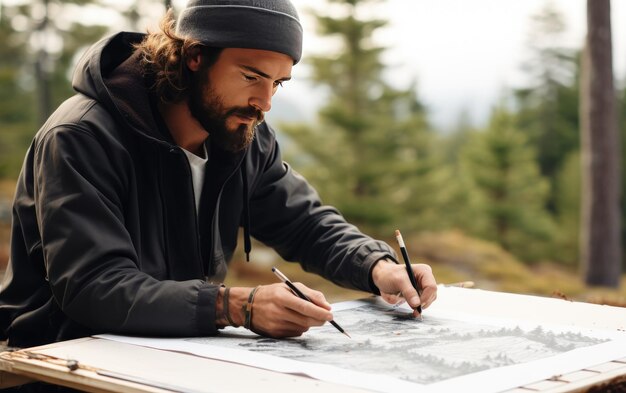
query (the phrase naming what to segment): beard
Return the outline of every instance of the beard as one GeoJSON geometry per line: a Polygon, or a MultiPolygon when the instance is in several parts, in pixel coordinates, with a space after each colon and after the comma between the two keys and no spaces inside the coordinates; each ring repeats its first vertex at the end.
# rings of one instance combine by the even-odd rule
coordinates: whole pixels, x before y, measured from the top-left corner
{"type": "Polygon", "coordinates": [[[221,97],[217,95],[211,86],[207,69],[200,69],[192,78],[188,103],[189,108],[192,115],[210,135],[211,141],[223,150],[231,152],[238,152],[247,148],[252,142],[257,128],[264,120],[264,113],[252,106],[242,107],[226,107],[221,97]],[[234,116],[256,119],[250,124],[240,124],[235,128],[229,128],[227,124],[228,119],[234,116]]]}

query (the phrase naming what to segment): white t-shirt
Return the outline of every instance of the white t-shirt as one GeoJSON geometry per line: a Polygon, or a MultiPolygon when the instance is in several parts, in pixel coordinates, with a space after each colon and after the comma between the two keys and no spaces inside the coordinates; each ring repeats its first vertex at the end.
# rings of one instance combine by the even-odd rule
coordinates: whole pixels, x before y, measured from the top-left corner
{"type": "Polygon", "coordinates": [[[202,192],[206,167],[208,160],[208,155],[206,145],[203,144],[203,152],[204,158],[196,155],[184,149],[182,149],[185,154],[186,155],[190,165],[192,174],[192,179],[196,208],[196,212],[198,215],[199,211],[200,200],[202,192]]]}

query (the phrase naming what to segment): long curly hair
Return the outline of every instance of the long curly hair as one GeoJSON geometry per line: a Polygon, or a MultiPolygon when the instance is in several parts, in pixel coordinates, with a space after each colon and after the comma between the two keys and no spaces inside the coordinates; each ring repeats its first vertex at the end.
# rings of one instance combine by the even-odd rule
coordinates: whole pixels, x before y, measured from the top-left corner
{"type": "Polygon", "coordinates": [[[202,70],[206,70],[216,61],[222,49],[207,47],[196,39],[177,36],[175,31],[176,21],[172,10],[170,9],[160,22],[159,31],[148,33],[142,42],[134,46],[140,52],[141,62],[145,72],[155,78],[152,88],[163,103],[178,103],[183,101],[188,97],[190,85],[193,79],[191,70],[186,66],[186,58],[198,48],[204,60],[202,70]]]}

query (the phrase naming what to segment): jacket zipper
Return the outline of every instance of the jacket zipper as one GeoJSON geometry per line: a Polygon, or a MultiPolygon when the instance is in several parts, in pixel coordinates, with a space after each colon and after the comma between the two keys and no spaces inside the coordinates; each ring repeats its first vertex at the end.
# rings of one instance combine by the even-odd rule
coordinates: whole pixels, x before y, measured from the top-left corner
{"type": "MultiPolygon", "coordinates": [[[[216,199],[216,203],[211,221],[211,243],[209,251],[209,257],[210,255],[209,263],[213,263],[213,255],[215,243],[215,232],[220,230],[216,226],[216,215],[219,214],[219,207],[221,203],[221,198],[223,190],[226,185],[231,179],[236,172],[240,169],[247,154],[247,149],[246,151],[235,168],[229,175],[224,182],[219,191],[218,195],[216,199]]],[[[205,281],[209,282],[208,281],[208,265],[203,268],[205,272],[205,281]]],[[[247,203],[247,201],[243,201],[243,203],[247,203]]]]}
{"type": "Polygon", "coordinates": [[[195,195],[196,191],[193,184],[193,175],[189,161],[182,150],[179,146],[175,146],[171,148],[171,151],[177,150],[178,154],[182,154],[184,156],[188,172],[188,175],[191,180],[192,198],[192,204],[194,212],[194,219],[196,234],[195,232],[196,240],[196,259],[200,261],[201,265],[201,269],[204,275],[205,281],[208,281],[208,273],[206,270],[206,268],[202,262],[202,257],[200,240],[200,234],[198,218],[198,210],[196,206],[195,199],[195,195]]]}

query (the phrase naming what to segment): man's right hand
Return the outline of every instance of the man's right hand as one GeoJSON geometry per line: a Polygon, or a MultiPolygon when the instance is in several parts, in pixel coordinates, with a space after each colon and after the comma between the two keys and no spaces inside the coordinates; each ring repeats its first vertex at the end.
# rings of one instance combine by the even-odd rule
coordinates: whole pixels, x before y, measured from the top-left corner
{"type": "MultiPolygon", "coordinates": [[[[334,318],[330,311],[331,307],[321,292],[313,290],[300,283],[294,283],[312,302],[302,299],[293,293],[286,284],[277,283],[259,287],[254,297],[252,308],[251,330],[261,335],[279,338],[300,336],[312,326],[320,326],[334,318]]],[[[248,296],[252,288],[233,287],[230,291],[229,311],[234,322],[240,325],[244,323],[244,312],[242,307],[246,304],[248,296]]]]}

